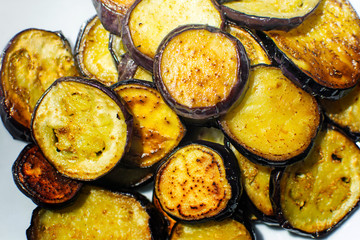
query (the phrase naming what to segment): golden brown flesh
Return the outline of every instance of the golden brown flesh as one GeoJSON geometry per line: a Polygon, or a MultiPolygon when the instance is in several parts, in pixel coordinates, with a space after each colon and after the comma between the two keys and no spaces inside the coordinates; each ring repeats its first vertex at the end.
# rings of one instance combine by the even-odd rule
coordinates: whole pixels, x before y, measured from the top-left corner
{"type": "Polygon", "coordinates": [[[109,50],[109,41],[110,33],[103,26],[96,15],[83,25],[83,28],[80,32],[77,41],[75,49],[76,53],[75,53],[78,64],[81,71],[84,76],[89,78],[98,80],[104,84],[109,86],[113,84],[118,81],[118,76],[117,67],[115,62],[109,50]]]}
{"type": "Polygon", "coordinates": [[[265,64],[269,65],[272,63],[270,58],[268,54],[260,43],[254,36],[250,31],[240,27],[233,24],[229,24],[227,27],[227,32],[228,32],[235,37],[244,45],[245,49],[250,61],[250,63],[252,66],[260,64],[265,64]]]}
{"type": "Polygon", "coordinates": [[[357,204],[360,198],[360,150],[351,140],[341,133],[335,130],[327,129],[320,133],[313,150],[307,158],[303,162],[295,164],[286,168],[280,181],[280,205],[286,227],[305,232],[314,236],[318,236],[332,230],[334,226],[346,217],[349,213],[357,204]]]}
{"type": "Polygon", "coordinates": [[[66,76],[74,76],[79,75],[72,53],[70,45],[60,33],[36,29],[27,29],[16,35],[10,42],[3,56],[1,70],[1,85],[5,99],[4,103],[9,112],[10,116],[23,126],[30,128],[31,115],[38,100],[45,91],[56,79],[66,76]]]}
{"type": "Polygon", "coordinates": [[[251,71],[249,79],[249,88],[240,104],[228,112],[225,116],[220,119],[220,124],[223,130],[232,140],[236,149],[245,149],[246,155],[256,162],[273,165],[282,164],[293,161],[294,159],[301,160],[300,156],[304,155],[309,149],[317,133],[321,121],[321,117],[318,105],[314,97],[297,87],[288,79],[282,74],[280,69],[274,67],[264,66],[258,66],[251,71]]]}
{"type": "Polygon", "coordinates": [[[14,180],[17,185],[22,192],[33,200],[37,204],[52,207],[64,204],[72,200],[76,195],[82,186],[81,182],[70,179],[63,176],[45,159],[38,146],[30,144],[24,148],[15,162],[12,169],[14,180]]]}
{"type": "Polygon", "coordinates": [[[325,111],[325,115],[326,115],[336,124],[347,131],[354,135],[355,139],[359,140],[360,132],[360,87],[358,84],[349,94],[339,100],[335,101],[328,100],[324,99],[320,100],[321,105],[325,111]]]}
{"type": "Polygon", "coordinates": [[[113,88],[125,102],[132,113],[134,118],[134,124],[131,147],[129,151],[125,156],[122,163],[132,166],[144,168],[146,167],[150,167],[158,163],[177,146],[184,136],[186,131],[185,127],[180,120],[174,111],[165,103],[160,94],[155,88],[148,86],[140,81],[131,83],[118,85],[119,86],[113,88]]]}
{"type": "Polygon", "coordinates": [[[123,107],[116,94],[98,82],[80,78],[68,78],[57,80],[42,98],[34,112],[32,123],[32,131],[34,139],[47,159],[51,162],[59,172],[71,178],[85,180],[93,180],[105,174],[115,167],[127,150],[127,145],[129,141],[129,132],[131,128],[131,119],[123,107]]]}
{"type": "Polygon", "coordinates": [[[211,0],[201,0],[185,1],[187,2],[176,0],[167,1],[157,0],[141,0],[132,11],[130,16],[129,25],[132,40],[137,49],[148,57],[153,58],[160,43],[165,36],[174,29],[181,25],[188,24],[208,24],[208,25],[220,28],[223,20],[219,11],[213,4],[211,0]]]}
{"type": "Polygon", "coordinates": [[[71,206],[58,210],[48,210],[39,208],[34,211],[30,228],[27,231],[28,238],[32,240],[59,239],[94,239],[98,240],[119,239],[125,240],[132,239],[137,239],[141,240],[152,239],[151,231],[149,225],[150,217],[144,206],[136,199],[132,196],[85,185],[78,198],[71,206]]]}
{"type": "Polygon", "coordinates": [[[231,107],[237,103],[246,90],[249,68],[249,61],[243,46],[236,38],[227,33],[216,28],[205,25],[185,25],[176,29],[167,36],[158,50],[154,60],[154,81],[167,103],[174,108],[177,113],[182,116],[193,121],[202,122],[221,116],[226,113],[231,107]]]}
{"type": "Polygon", "coordinates": [[[251,240],[253,239],[251,234],[245,226],[241,223],[233,219],[227,219],[220,221],[212,221],[204,223],[189,224],[185,223],[180,223],[176,224],[173,230],[171,235],[170,240],[201,240],[206,239],[221,240],[251,240]]]}
{"type": "Polygon", "coordinates": [[[223,5],[235,10],[243,13],[249,15],[261,17],[278,18],[282,18],[287,19],[295,17],[301,17],[307,14],[314,9],[317,5],[319,1],[311,0],[301,0],[296,1],[292,0],[233,0],[235,1],[224,2],[223,5]]]}
{"type": "Polygon", "coordinates": [[[232,191],[230,183],[228,181],[222,157],[216,152],[210,148],[197,144],[190,144],[176,150],[158,170],[155,180],[155,194],[163,210],[171,216],[180,219],[190,221],[213,218],[226,208],[228,203],[232,196],[232,191]]]}
{"type": "Polygon", "coordinates": [[[269,31],[267,33],[275,43],[280,50],[304,72],[312,78],[318,83],[326,87],[344,89],[354,87],[360,77],[360,69],[359,65],[360,59],[360,25],[358,17],[356,13],[347,0],[323,0],[320,4],[316,11],[298,27],[287,32],[279,31],[269,31]]]}
{"type": "Polygon", "coordinates": [[[244,189],[246,193],[250,200],[260,212],[267,216],[274,216],[275,213],[270,199],[270,180],[271,172],[273,168],[266,166],[259,165],[252,162],[245,157],[240,153],[231,145],[231,148],[235,155],[239,163],[241,174],[241,178],[244,189]]]}

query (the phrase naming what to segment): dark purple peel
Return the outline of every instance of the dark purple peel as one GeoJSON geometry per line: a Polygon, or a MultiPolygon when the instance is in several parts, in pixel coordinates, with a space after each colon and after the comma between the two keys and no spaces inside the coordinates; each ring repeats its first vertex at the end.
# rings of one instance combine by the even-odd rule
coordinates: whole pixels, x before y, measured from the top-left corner
{"type": "Polygon", "coordinates": [[[123,19],[129,7],[129,3],[124,2],[123,6],[120,7],[110,1],[98,0],[92,0],[94,6],[98,16],[103,25],[105,29],[112,33],[116,35],[121,36],[122,23],[122,19],[123,19]]]}
{"type": "Polygon", "coordinates": [[[130,56],[127,52],[122,58],[118,65],[119,78],[118,79],[119,82],[133,78],[139,66],[130,56]]]}
{"type": "Polygon", "coordinates": [[[223,2],[218,0],[214,0],[219,6],[222,11],[223,11],[226,18],[240,26],[247,27],[251,29],[267,31],[268,30],[277,30],[288,31],[291,29],[296,27],[302,23],[306,18],[312,14],[319,5],[320,0],[318,2],[314,8],[306,14],[302,16],[294,17],[286,19],[287,18],[281,18],[271,17],[252,15],[237,11],[229,7],[222,5],[223,2]]]}
{"type": "Polygon", "coordinates": [[[332,100],[337,100],[341,98],[350,92],[355,86],[348,88],[341,89],[337,88],[331,88],[320,84],[294,64],[294,62],[287,57],[276,45],[273,40],[269,38],[266,34],[260,31],[255,32],[260,38],[262,40],[265,47],[270,54],[281,69],[284,75],[305,91],[315,96],[332,100]]]}
{"type": "Polygon", "coordinates": [[[11,117],[9,112],[5,105],[5,98],[2,97],[1,88],[0,89],[0,113],[1,119],[5,127],[9,133],[13,138],[13,139],[22,141],[27,142],[32,142],[32,138],[31,136],[30,129],[29,128],[24,126],[18,122],[12,117],[11,117]]]}
{"type": "Polygon", "coordinates": [[[248,80],[250,64],[244,47],[238,39],[228,33],[216,28],[206,25],[187,25],[181,26],[175,29],[164,38],[158,49],[154,59],[154,70],[153,68],[154,81],[157,87],[168,104],[170,106],[181,116],[190,120],[188,121],[201,122],[208,121],[216,118],[224,114],[234,105],[236,105],[246,91],[248,84],[248,80]],[[229,38],[233,42],[235,43],[238,58],[237,61],[239,71],[236,77],[236,82],[224,100],[220,101],[216,105],[207,107],[197,107],[191,108],[177,102],[168,91],[162,79],[161,72],[162,55],[168,44],[173,38],[180,34],[190,30],[205,30],[212,33],[222,34],[229,38]]]}

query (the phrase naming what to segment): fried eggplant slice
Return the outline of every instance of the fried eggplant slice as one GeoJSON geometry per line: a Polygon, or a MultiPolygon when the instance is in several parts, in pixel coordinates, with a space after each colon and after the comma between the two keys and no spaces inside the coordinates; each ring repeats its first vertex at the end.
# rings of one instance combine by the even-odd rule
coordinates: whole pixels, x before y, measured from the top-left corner
{"type": "Polygon", "coordinates": [[[270,0],[236,0],[226,1],[217,0],[220,4],[222,10],[227,18],[240,26],[245,26],[252,29],[263,30],[271,30],[275,29],[285,31],[287,31],[299,25],[307,18],[311,15],[318,6],[321,0],[270,0]]]}
{"type": "Polygon", "coordinates": [[[78,198],[71,206],[57,210],[48,210],[41,208],[36,208],[33,213],[30,227],[27,230],[27,236],[29,240],[52,239],[95,239],[100,240],[117,239],[121,239],[125,240],[132,239],[150,240],[155,239],[163,240],[166,236],[163,218],[158,213],[152,204],[143,196],[135,192],[122,192],[104,189],[92,186],[84,186],[80,193],[78,198]]]}
{"type": "Polygon", "coordinates": [[[128,11],[124,20],[123,29],[123,41],[130,53],[132,58],[140,65],[152,73],[153,61],[156,51],[162,40],[166,36],[174,29],[181,25],[190,24],[204,24],[219,28],[223,28],[223,17],[218,8],[214,5],[212,0],[194,0],[190,1],[174,0],[163,1],[161,0],[137,0],[128,11]]]}
{"type": "Polygon", "coordinates": [[[146,70],[135,62],[131,57],[129,53],[125,48],[122,41],[121,37],[111,34],[110,37],[109,48],[115,61],[117,65],[119,78],[118,77],[118,81],[121,81],[129,79],[137,79],[149,81],[153,81],[152,73],[146,70]]]}
{"type": "Polygon", "coordinates": [[[286,76],[308,92],[319,97],[337,100],[347,94],[356,84],[360,77],[360,21],[355,11],[347,0],[323,0],[313,14],[299,26],[287,32],[279,31],[269,31],[262,37],[270,55],[274,56],[275,61],[280,65],[283,72],[286,76]]]}
{"type": "Polygon", "coordinates": [[[245,28],[240,27],[231,23],[229,23],[226,28],[226,31],[238,39],[243,45],[245,49],[250,61],[250,65],[253,66],[261,64],[271,65],[272,64],[272,60],[265,49],[258,37],[249,30],[245,28]]]}
{"type": "Polygon", "coordinates": [[[75,76],[79,75],[71,49],[70,44],[60,32],[54,32],[37,29],[26,29],[13,37],[5,48],[1,58],[0,95],[0,113],[4,125],[12,136],[16,139],[31,142],[30,126],[31,116],[37,101],[45,91],[57,78],[65,76],[75,76]]]}
{"type": "Polygon", "coordinates": [[[286,228],[299,234],[315,237],[324,237],[336,228],[341,222],[345,220],[358,205],[360,197],[360,150],[351,139],[335,129],[328,128],[320,132],[319,136],[312,152],[303,162],[295,164],[286,168],[283,173],[277,174],[277,182],[274,196],[274,201],[279,209],[280,220],[282,227],[286,228]]]}
{"type": "Polygon", "coordinates": [[[231,218],[227,218],[220,221],[211,221],[203,223],[184,223],[178,222],[174,227],[171,235],[169,239],[172,240],[200,240],[204,239],[223,240],[230,240],[234,239],[243,240],[255,240],[255,235],[252,230],[247,228],[243,223],[235,219],[231,218]]]}
{"type": "Polygon", "coordinates": [[[26,146],[21,152],[13,165],[12,170],[14,180],[19,190],[32,200],[35,204],[49,208],[61,207],[72,202],[83,185],[81,182],[64,177],[45,159],[38,146],[32,143],[26,146]]]}
{"type": "Polygon", "coordinates": [[[175,29],[164,39],[159,48],[154,60],[154,81],[165,100],[179,115],[196,122],[204,122],[218,117],[224,114],[236,103],[240,100],[246,90],[248,85],[249,65],[249,61],[244,48],[240,41],[231,35],[217,28],[204,25],[185,25],[175,29]]]}
{"type": "Polygon", "coordinates": [[[105,28],[108,31],[121,37],[122,21],[126,13],[130,7],[135,1],[136,0],[92,0],[92,2],[95,8],[98,17],[105,28]]]}
{"type": "Polygon", "coordinates": [[[80,70],[83,76],[89,78],[98,80],[104,84],[109,86],[113,84],[118,81],[118,77],[117,66],[115,62],[109,49],[109,41],[110,33],[103,26],[97,16],[94,16],[86,22],[82,26],[77,38],[75,48],[75,56],[80,70]]]}
{"type": "Polygon", "coordinates": [[[309,94],[299,88],[283,75],[280,69],[275,67],[261,65],[252,69],[249,79],[249,89],[240,104],[231,110],[225,115],[219,119],[219,124],[224,133],[239,152],[252,161],[259,164],[273,166],[283,166],[303,159],[309,153],[322,121],[322,116],[316,99],[309,94]]]}
{"type": "Polygon", "coordinates": [[[187,144],[176,149],[158,169],[155,178],[154,193],[164,211],[173,219],[189,222],[200,222],[212,220],[220,220],[232,215],[238,204],[238,200],[241,194],[240,176],[238,162],[233,154],[221,145],[215,143],[204,141],[194,141],[193,143],[187,144]]]}
{"type": "Polygon", "coordinates": [[[120,100],[116,93],[106,86],[95,80],[71,77],[57,79],[49,88],[41,98],[37,104],[34,111],[31,125],[32,135],[34,140],[40,148],[46,158],[60,173],[71,178],[88,181],[96,179],[104,175],[116,166],[128,148],[129,141],[132,134],[132,116],[128,112],[120,100]]]}
{"type": "Polygon", "coordinates": [[[356,141],[360,141],[360,87],[358,84],[350,93],[341,99],[336,101],[329,100],[325,99],[321,99],[320,102],[325,115],[332,123],[336,125],[344,131],[356,141]]]}
{"type": "Polygon", "coordinates": [[[236,157],[239,163],[242,183],[244,190],[243,196],[245,201],[251,201],[245,203],[247,208],[241,210],[246,210],[250,214],[254,214],[256,218],[266,223],[271,224],[277,223],[275,212],[272,205],[270,196],[271,180],[271,174],[274,168],[257,164],[249,160],[245,157],[238,151],[226,140],[226,145],[232,150],[236,157]]]}
{"type": "Polygon", "coordinates": [[[154,83],[133,79],[122,81],[112,86],[115,92],[123,99],[133,116],[134,125],[131,146],[129,152],[125,154],[122,164],[134,167],[146,168],[156,165],[174,149],[180,142],[186,133],[186,129],[177,114],[166,104],[161,95],[156,89],[154,83]]]}

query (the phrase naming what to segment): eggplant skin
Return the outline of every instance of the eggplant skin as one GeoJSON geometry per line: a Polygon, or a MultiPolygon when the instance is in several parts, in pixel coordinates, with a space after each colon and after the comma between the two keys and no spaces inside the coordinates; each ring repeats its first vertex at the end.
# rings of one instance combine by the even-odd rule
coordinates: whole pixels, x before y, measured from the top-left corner
{"type": "MultiPolygon", "coordinates": [[[[14,118],[10,116],[10,114],[5,106],[5,99],[0,97],[0,116],[4,126],[12,137],[13,137],[13,139],[22,141],[27,142],[31,142],[33,141],[31,135],[30,129],[24,126],[15,120],[14,119],[14,118]]],[[[0,87],[0,91],[1,93],[1,89],[0,87]]]]}
{"type": "MultiPolygon", "coordinates": [[[[287,18],[283,18],[271,16],[265,16],[255,15],[248,13],[242,12],[235,10],[225,4],[230,4],[237,1],[229,1],[223,2],[218,0],[214,0],[219,4],[221,9],[226,17],[231,21],[237,24],[237,25],[247,27],[251,29],[267,31],[268,30],[277,30],[288,31],[298,26],[315,11],[321,1],[322,0],[315,0],[317,2],[311,10],[309,10],[304,14],[300,16],[289,17],[287,18]]],[[[278,4],[289,4],[278,1],[278,4]]]]}
{"type": "MultiPolygon", "coordinates": [[[[56,210],[46,210],[40,207],[35,208],[33,212],[30,225],[26,232],[27,239],[32,240],[36,240],[47,234],[54,235],[60,238],[68,238],[70,234],[75,240],[79,236],[86,237],[83,239],[89,239],[95,237],[94,239],[109,239],[108,236],[117,235],[121,239],[135,239],[140,238],[145,240],[145,236],[139,236],[136,228],[129,232],[127,228],[123,230],[125,224],[121,225],[117,225],[118,222],[112,222],[113,218],[114,210],[118,209],[117,215],[123,213],[127,214],[119,221],[129,221],[134,223],[136,217],[140,217],[139,227],[144,227],[143,218],[147,218],[147,229],[141,229],[142,232],[146,231],[147,239],[160,240],[165,240],[167,236],[164,219],[151,202],[144,196],[138,192],[113,188],[105,188],[89,185],[85,185],[81,191],[77,200],[71,206],[56,210]],[[49,224],[52,226],[42,226],[40,221],[43,215],[49,215],[54,216],[48,221],[44,220],[44,224],[49,224]],[[97,229],[105,233],[99,235],[99,232],[94,227],[106,228],[104,229],[97,229]],[[51,221],[59,220],[58,224],[52,225],[51,221]],[[88,212],[84,211],[84,207],[92,209],[88,212]],[[106,202],[110,198],[115,201],[106,202]],[[126,204],[131,204],[131,206],[126,206],[126,204]],[[84,223],[89,229],[85,228],[84,223]],[[93,235],[90,231],[94,231],[93,235]],[[112,235],[111,231],[115,231],[112,235]],[[72,222],[66,222],[67,220],[72,222]],[[96,220],[101,219],[101,221],[96,220]]],[[[127,226],[130,228],[136,226],[127,226]]]]}
{"type": "Polygon", "coordinates": [[[130,7],[133,4],[134,0],[121,0],[123,1],[115,0],[92,0],[92,2],[99,18],[106,30],[116,35],[121,36],[122,23],[122,19],[123,19],[127,11],[130,7]]]}
{"type": "MultiPolygon", "coordinates": [[[[248,87],[248,79],[250,67],[250,62],[244,47],[238,39],[228,33],[217,28],[206,25],[195,24],[181,26],[175,29],[166,36],[161,43],[154,58],[154,67],[153,71],[155,84],[170,107],[171,106],[181,116],[195,122],[205,122],[223,115],[232,107],[238,104],[248,87]],[[234,82],[232,87],[226,85],[226,88],[230,88],[226,94],[224,92],[218,93],[224,95],[221,99],[212,100],[208,107],[204,104],[198,106],[192,107],[187,103],[180,103],[172,96],[176,91],[170,92],[164,82],[162,68],[163,68],[162,63],[167,46],[171,43],[173,39],[189,31],[203,31],[212,34],[225,37],[234,44],[236,51],[237,71],[235,76],[230,76],[234,78],[234,82]]],[[[208,79],[204,78],[204,84],[199,79],[198,85],[194,84],[198,89],[201,84],[211,87],[211,83],[206,81],[208,79]]],[[[198,70],[201,74],[202,71],[193,66],[196,64],[191,63],[193,65],[190,71],[194,71],[196,76],[198,70]]],[[[216,87],[221,89],[220,85],[213,88],[211,94],[216,93],[216,87]]],[[[222,84],[218,78],[213,85],[222,84]]],[[[218,73],[214,72],[212,76],[216,77],[218,73]]],[[[185,95],[189,103],[190,97],[185,95]]],[[[201,52],[200,48],[195,50],[201,52]]],[[[215,64],[215,67],[221,68],[220,67],[215,64]]],[[[176,99],[181,99],[178,95],[176,99]]],[[[214,99],[216,97],[210,96],[214,99]]]]}

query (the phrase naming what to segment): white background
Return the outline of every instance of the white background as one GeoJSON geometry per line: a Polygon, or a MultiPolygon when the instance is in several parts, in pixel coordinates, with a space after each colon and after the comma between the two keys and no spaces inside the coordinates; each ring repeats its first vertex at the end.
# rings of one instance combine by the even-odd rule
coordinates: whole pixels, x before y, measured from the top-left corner
{"type": "MultiPolygon", "coordinates": [[[[90,0],[14,0],[10,1],[0,0],[0,50],[4,48],[7,43],[16,33],[27,28],[37,28],[54,31],[61,30],[73,47],[78,33],[83,22],[95,15],[95,10],[90,0]]],[[[26,144],[12,139],[0,122],[0,240],[16,240],[26,239],[25,230],[29,227],[32,210],[36,207],[33,203],[19,191],[13,181],[11,170],[12,164],[26,144]]],[[[335,231],[327,238],[332,240],[337,239],[359,239],[360,231],[360,211],[357,210],[335,231]]],[[[262,224],[256,224],[258,240],[302,239],[304,238],[290,234],[285,230],[268,227],[262,224]]],[[[360,13],[360,1],[356,0],[350,0],[354,8],[360,13]]],[[[151,192],[147,191],[145,195],[150,196],[151,192]]]]}

